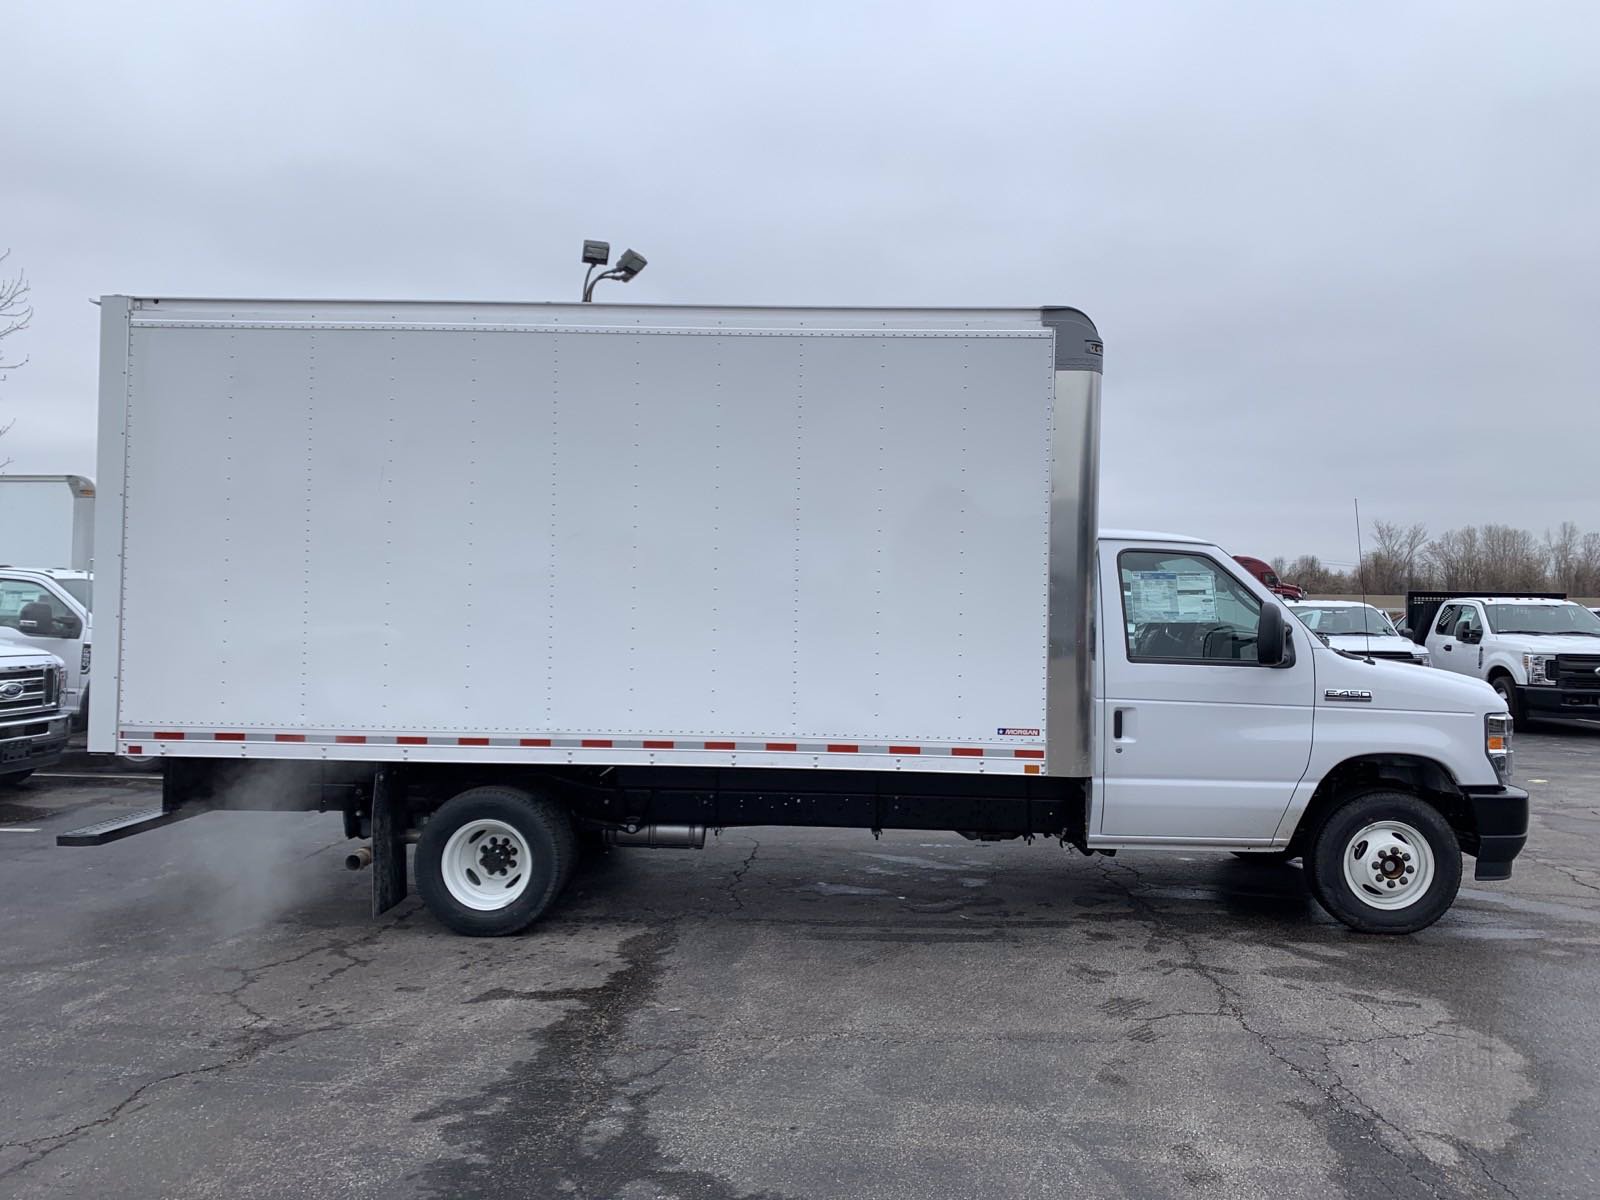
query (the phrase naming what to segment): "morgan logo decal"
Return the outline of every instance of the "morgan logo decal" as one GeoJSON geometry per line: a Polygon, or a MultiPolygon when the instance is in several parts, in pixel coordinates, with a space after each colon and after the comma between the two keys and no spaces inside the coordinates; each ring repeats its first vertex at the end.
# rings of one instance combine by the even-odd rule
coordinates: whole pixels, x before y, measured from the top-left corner
{"type": "Polygon", "coordinates": [[[1037,728],[1007,727],[998,727],[996,736],[1009,737],[1041,737],[1041,730],[1037,728]]]}
{"type": "Polygon", "coordinates": [[[1325,693],[1325,699],[1329,701],[1352,702],[1371,702],[1373,697],[1371,691],[1354,689],[1328,689],[1325,693]]]}

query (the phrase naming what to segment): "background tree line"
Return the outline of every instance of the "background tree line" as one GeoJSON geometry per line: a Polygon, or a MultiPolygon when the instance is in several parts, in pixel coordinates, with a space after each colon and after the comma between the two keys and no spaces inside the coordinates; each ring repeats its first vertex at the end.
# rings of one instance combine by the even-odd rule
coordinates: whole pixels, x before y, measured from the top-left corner
{"type": "Polygon", "coordinates": [[[1284,581],[1300,585],[1310,594],[1339,593],[1399,594],[1413,588],[1563,591],[1574,597],[1600,596],[1600,532],[1585,532],[1570,520],[1538,537],[1528,531],[1495,524],[1462,527],[1431,538],[1422,524],[1405,525],[1379,520],[1374,522],[1368,548],[1359,567],[1349,572],[1331,568],[1312,555],[1273,559],[1273,567],[1284,581]]]}

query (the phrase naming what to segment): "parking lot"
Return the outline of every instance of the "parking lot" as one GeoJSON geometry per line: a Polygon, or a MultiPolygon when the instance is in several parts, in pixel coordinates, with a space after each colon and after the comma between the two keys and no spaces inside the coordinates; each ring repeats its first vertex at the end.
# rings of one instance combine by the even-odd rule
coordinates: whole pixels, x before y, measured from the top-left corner
{"type": "Polygon", "coordinates": [[[1323,1195],[1590,1197],[1600,1193],[1594,1114],[1600,1107],[1600,728],[1569,725],[1520,734],[1518,774],[1536,800],[1532,840],[1509,884],[1466,884],[1456,908],[1428,932],[1401,940],[1354,936],[1314,908],[1296,869],[1169,854],[1088,859],[1053,845],[973,844],[951,835],[729,830],[703,852],[617,851],[584,867],[556,915],[519,939],[480,941],[446,935],[412,898],[382,920],[367,917],[369,877],[345,872],[338,815],[215,814],[96,850],[57,850],[54,833],[150,800],[149,779],[38,778],[0,806],[0,979],[4,979],[0,1193],[11,1197],[518,1196],[640,1197],[1309,1196],[1323,1195]]]}

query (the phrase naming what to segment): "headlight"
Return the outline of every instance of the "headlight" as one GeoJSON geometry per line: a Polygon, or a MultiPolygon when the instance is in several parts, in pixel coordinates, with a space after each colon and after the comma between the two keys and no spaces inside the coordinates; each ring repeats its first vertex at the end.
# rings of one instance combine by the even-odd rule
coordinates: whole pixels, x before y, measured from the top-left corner
{"type": "Polygon", "coordinates": [[[1525,653],[1522,658],[1529,685],[1554,685],[1557,681],[1555,677],[1555,655],[1525,653]]]}
{"type": "Polygon", "coordinates": [[[1511,779],[1513,771],[1513,754],[1512,750],[1513,722],[1509,714],[1493,713],[1486,716],[1486,752],[1499,780],[1503,783],[1511,779]]]}

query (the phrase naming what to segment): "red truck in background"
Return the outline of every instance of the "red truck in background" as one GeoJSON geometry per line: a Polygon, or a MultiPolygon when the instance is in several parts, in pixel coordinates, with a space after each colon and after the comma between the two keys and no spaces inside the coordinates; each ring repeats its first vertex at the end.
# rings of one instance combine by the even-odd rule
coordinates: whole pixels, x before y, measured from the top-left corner
{"type": "Polygon", "coordinates": [[[1275,594],[1287,600],[1300,600],[1304,598],[1303,589],[1296,585],[1282,582],[1269,564],[1255,557],[1235,555],[1234,559],[1244,567],[1275,594]]]}

